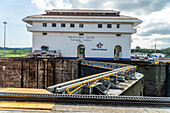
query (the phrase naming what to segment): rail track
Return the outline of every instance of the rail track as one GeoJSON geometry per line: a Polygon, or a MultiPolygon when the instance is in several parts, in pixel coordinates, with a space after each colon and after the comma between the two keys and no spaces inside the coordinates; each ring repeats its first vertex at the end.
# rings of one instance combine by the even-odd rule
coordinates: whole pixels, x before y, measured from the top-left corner
{"type": "Polygon", "coordinates": [[[131,106],[147,106],[164,107],[170,107],[170,97],[151,97],[133,96],[117,96],[99,95],[89,95],[67,94],[40,94],[22,93],[5,93],[1,92],[0,95],[0,100],[3,101],[23,101],[48,102],[54,102],[62,104],[84,104],[103,105],[112,105],[131,106]]]}

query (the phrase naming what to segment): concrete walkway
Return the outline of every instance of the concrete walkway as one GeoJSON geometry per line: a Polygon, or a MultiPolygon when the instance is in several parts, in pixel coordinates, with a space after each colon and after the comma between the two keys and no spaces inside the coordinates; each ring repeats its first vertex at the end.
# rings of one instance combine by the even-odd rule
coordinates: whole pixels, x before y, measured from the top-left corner
{"type": "Polygon", "coordinates": [[[67,113],[74,112],[85,113],[83,112],[90,113],[170,113],[170,107],[134,107],[126,106],[128,107],[118,106],[100,106],[84,105],[57,105],[53,106],[53,107],[51,111],[46,110],[42,111],[34,110],[35,111],[19,110],[2,110],[1,108],[0,113],[56,113],[54,112],[59,113],[65,112],[67,113]]]}

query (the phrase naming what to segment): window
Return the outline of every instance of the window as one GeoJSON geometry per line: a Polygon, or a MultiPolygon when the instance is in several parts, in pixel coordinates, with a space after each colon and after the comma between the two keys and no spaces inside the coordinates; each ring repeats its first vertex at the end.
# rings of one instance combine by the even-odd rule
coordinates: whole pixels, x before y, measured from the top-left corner
{"type": "Polygon", "coordinates": [[[79,33],[80,36],[83,36],[85,34],[83,33],[79,33]]]}
{"type": "Polygon", "coordinates": [[[47,27],[47,23],[43,23],[43,27],[47,27]]]}
{"type": "Polygon", "coordinates": [[[98,28],[102,28],[102,24],[98,24],[98,28]]]}
{"type": "Polygon", "coordinates": [[[52,27],[56,27],[56,23],[52,23],[52,27]]]}
{"type": "Polygon", "coordinates": [[[78,12],[75,14],[81,14],[84,15],[82,14],[88,15],[90,13],[78,13],[78,12]]]}
{"type": "Polygon", "coordinates": [[[75,24],[71,23],[70,26],[71,27],[75,27],[75,24]]]}
{"type": "Polygon", "coordinates": [[[117,28],[120,28],[120,24],[117,24],[117,28]]]}
{"type": "Polygon", "coordinates": [[[46,33],[42,33],[44,36],[48,34],[46,33]]]}
{"type": "Polygon", "coordinates": [[[79,24],[79,28],[83,28],[84,26],[84,24],[79,24]]]}
{"type": "Polygon", "coordinates": [[[63,15],[73,15],[75,13],[69,12],[62,12],[63,15]]]}
{"type": "Polygon", "coordinates": [[[107,28],[112,28],[112,25],[111,24],[107,24],[107,28]]]}
{"type": "Polygon", "coordinates": [[[93,15],[103,15],[105,13],[90,13],[93,15]]]}
{"type": "Polygon", "coordinates": [[[49,14],[60,14],[60,12],[49,12],[49,14]]]}
{"type": "Polygon", "coordinates": [[[121,34],[116,34],[116,36],[121,36],[121,34]]]}
{"type": "Polygon", "coordinates": [[[115,13],[105,13],[105,15],[112,15],[112,16],[117,14],[115,13]]]}
{"type": "Polygon", "coordinates": [[[61,27],[65,27],[66,26],[65,23],[61,23],[61,27]]]}

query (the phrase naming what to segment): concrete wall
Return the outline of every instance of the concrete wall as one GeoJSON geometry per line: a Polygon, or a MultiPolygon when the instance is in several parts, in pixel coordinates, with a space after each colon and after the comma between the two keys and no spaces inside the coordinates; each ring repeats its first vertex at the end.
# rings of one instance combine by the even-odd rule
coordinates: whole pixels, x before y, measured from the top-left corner
{"type": "Polygon", "coordinates": [[[141,79],[135,84],[129,88],[127,89],[129,90],[127,90],[120,95],[122,96],[133,96],[133,95],[136,96],[143,96],[143,87],[144,83],[143,78],[141,79]],[[135,94],[136,95],[134,95],[134,94],[135,94]]]}
{"type": "Polygon", "coordinates": [[[161,64],[157,64],[159,65],[138,65],[138,67],[137,71],[144,74],[145,75],[144,78],[144,95],[147,96],[166,96],[166,69],[165,65],[161,64]]]}
{"type": "MultiPolygon", "coordinates": [[[[143,82],[143,78],[142,78],[139,80],[134,84],[132,86],[128,87],[129,88],[119,95],[130,96],[143,96],[143,87],[144,83],[143,82]]],[[[89,66],[81,65],[81,73],[82,77],[84,77],[90,75],[96,74],[104,72],[110,71],[112,70],[101,68],[93,67],[89,66]]],[[[130,84],[126,82],[125,84],[128,85],[126,84],[130,84]]],[[[121,85],[120,86],[121,88],[121,85]]]]}
{"type": "Polygon", "coordinates": [[[82,24],[84,24],[83,28],[81,28],[79,27],[79,22],[73,22],[72,23],[70,19],[69,22],[54,22],[56,21],[50,22],[33,22],[33,26],[30,28],[29,29],[29,30],[34,31],[41,31],[48,32],[46,31],[55,32],[96,32],[101,33],[99,32],[112,33],[135,33],[136,31],[136,30],[132,28],[132,24],[126,23],[128,24],[124,23],[119,23],[121,22],[113,23],[114,22],[102,23],[104,22],[92,23],[80,22],[82,24]],[[112,24],[112,28],[107,28],[107,24],[112,24]],[[75,25],[75,27],[70,27],[70,23],[76,24],[75,25]],[[43,23],[47,23],[47,27],[43,27],[43,23]],[[56,27],[52,27],[52,23],[56,23],[56,27]],[[61,27],[61,23],[65,23],[65,27],[61,27]],[[98,24],[102,24],[102,28],[98,28],[98,24]],[[118,29],[116,24],[120,24],[120,29],[119,27],[118,29]]]}
{"type": "Polygon", "coordinates": [[[21,88],[19,87],[28,88],[47,88],[47,86],[50,86],[55,84],[60,83],[78,78],[79,77],[78,72],[79,74],[79,62],[75,60],[57,59],[49,59],[46,61],[42,59],[31,59],[13,58],[0,58],[0,86],[1,88],[8,87],[16,87],[21,88]]]}
{"type": "Polygon", "coordinates": [[[170,97],[170,61],[168,64],[167,62],[166,69],[166,76],[167,74],[166,79],[167,86],[166,89],[167,87],[167,92],[166,92],[168,97],[170,97]]]}
{"type": "Polygon", "coordinates": [[[101,68],[91,67],[92,66],[88,67],[90,66],[81,65],[81,76],[84,77],[91,75],[100,73],[109,71],[111,70],[101,68]]]}
{"type": "Polygon", "coordinates": [[[146,61],[126,61],[114,60],[110,61],[108,60],[105,62],[125,63],[124,64],[138,65],[137,66],[137,72],[144,74],[144,96],[170,96],[170,89],[169,91],[170,84],[170,80],[169,63],[167,63],[159,62],[158,64],[154,64],[154,62],[146,61]]]}
{"type": "Polygon", "coordinates": [[[43,45],[49,46],[49,49],[52,50],[60,50],[61,53],[63,57],[72,58],[77,58],[77,54],[78,46],[80,45],[84,45],[85,49],[85,59],[91,59],[89,58],[96,59],[94,58],[110,59],[114,59],[114,50],[115,46],[120,45],[122,48],[122,53],[120,57],[118,58],[125,58],[130,60],[130,56],[131,50],[130,52],[131,44],[131,35],[129,34],[123,34],[120,36],[116,36],[116,34],[110,34],[84,33],[84,36],[79,36],[79,33],[55,33],[47,32],[47,35],[43,36],[42,32],[34,32],[33,35],[33,51],[36,50],[40,50],[43,45]],[[99,49],[96,45],[100,43],[100,41],[102,45],[99,49]]]}

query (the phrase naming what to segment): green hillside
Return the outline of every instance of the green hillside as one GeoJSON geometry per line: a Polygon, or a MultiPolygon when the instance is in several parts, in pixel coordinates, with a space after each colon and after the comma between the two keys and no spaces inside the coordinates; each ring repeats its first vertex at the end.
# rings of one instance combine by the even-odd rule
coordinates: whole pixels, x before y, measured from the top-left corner
{"type": "MultiPolygon", "coordinates": [[[[27,53],[31,53],[33,51],[29,50],[6,50],[5,53],[5,57],[25,57],[27,53]]],[[[4,50],[0,50],[0,57],[4,57],[4,50]]]]}

